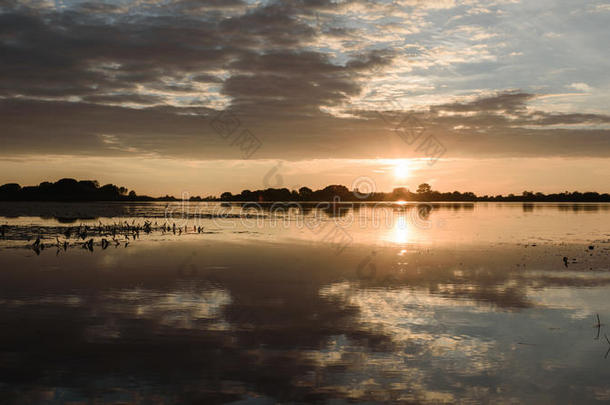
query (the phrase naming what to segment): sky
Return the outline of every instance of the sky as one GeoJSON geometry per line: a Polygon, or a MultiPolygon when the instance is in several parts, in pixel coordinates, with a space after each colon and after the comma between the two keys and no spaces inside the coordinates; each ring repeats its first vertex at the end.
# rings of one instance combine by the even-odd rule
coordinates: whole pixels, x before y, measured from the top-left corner
{"type": "Polygon", "coordinates": [[[271,187],[322,187],[333,183],[383,192],[427,182],[440,191],[471,191],[481,194],[520,193],[525,190],[552,192],[570,190],[610,192],[610,47],[610,1],[441,0],[347,0],[253,1],[249,0],[19,1],[0,0],[0,183],[16,182],[26,186],[71,177],[121,185],[145,195],[185,194],[205,196],[271,187]]]}

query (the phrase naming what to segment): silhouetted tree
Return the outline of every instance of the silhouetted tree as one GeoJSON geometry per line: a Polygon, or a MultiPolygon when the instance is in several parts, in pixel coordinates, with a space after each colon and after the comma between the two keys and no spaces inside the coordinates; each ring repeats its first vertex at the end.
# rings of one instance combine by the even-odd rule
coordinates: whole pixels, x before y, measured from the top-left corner
{"type": "Polygon", "coordinates": [[[313,190],[307,187],[302,187],[298,190],[298,194],[300,198],[300,199],[305,201],[310,200],[311,197],[313,193],[313,190]]]}
{"type": "Polygon", "coordinates": [[[427,183],[423,183],[418,186],[417,191],[418,194],[426,194],[431,192],[432,191],[431,186],[427,183]]]}

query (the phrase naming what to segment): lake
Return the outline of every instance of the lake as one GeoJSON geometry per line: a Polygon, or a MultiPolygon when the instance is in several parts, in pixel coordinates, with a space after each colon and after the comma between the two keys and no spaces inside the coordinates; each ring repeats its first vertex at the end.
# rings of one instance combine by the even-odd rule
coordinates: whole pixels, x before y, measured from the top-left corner
{"type": "Polygon", "coordinates": [[[240,204],[183,202],[119,203],[0,203],[0,331],[0,403],[253,403],[608,403],[610,396],[610,204],[534,203],[376,203],[240,204]]]}

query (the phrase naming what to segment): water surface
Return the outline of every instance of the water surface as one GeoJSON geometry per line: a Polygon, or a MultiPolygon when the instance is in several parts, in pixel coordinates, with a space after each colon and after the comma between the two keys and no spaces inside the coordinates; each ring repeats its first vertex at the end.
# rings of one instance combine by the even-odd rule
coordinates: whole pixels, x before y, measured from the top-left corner
{"type": "Polygon", "coordinates": [[[299,207],[148,203],[144,204],[2,204],[0,223],[6,225],[0,255],[0,401],[8,403],[60,403],[97,401],[101,403],[293,403],[402,402],[427,403],[593,403],[610,401],[608,343],[610,276],[610,205],[600,204],[521,204],[513,203],[342,205],[299,207]],[[156,225],[134,238],[133,229],[146,221],[156,225]],[[102,249],[101,238],[120,241],[102,249]],[[39,236],[46,249],[31,248],[39,236]],[[77,230],[87,227],[87,238],[77,237],[77,230]],[[114,225],[122,230],[111,236],[108,230],[114,225]],[[82,247],[92,237],[92,249],[82,247]],[[185,231],[173,233],[173,224],[185,231]],[[602,324],[596,328],[598,313],[602,324]]]}

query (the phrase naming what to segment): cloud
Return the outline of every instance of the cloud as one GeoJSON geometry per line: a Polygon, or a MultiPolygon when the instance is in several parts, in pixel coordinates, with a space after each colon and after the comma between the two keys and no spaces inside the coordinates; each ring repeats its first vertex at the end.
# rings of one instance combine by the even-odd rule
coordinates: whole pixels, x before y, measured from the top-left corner
{"type": "Polygon", "coordinates": [[[476,2],[457,4],[452,1],[371,3],[360,1],[273,1],[257,3],[241,1],[184,1],[167,2],[143,1],[120,5],[113,3],[80,3],[67,1],[62,9],[46,3],[4,3],[0,13],[0,143],[3,155],[31,153],[44,154],[66,153],[102,156],[137,155],[208,159],[239,158],[239,151],[209,125],[222,110],[239,118],[240,124],[263,142],[256,158],[304,159],[336,157],[355,158],[416,156],[414,148],[404,144],[380,114],[389,103],[388,97],[421,101],[416,109],[404,101],[394,115],[416,114],[426,125],[426,133],[439,137],[453,156],[554,156],[558,155],[603,156],[610,154],[608,132],[599,126],[609,123],[607,115],[575,111],[542,111],[531,104],[543,100],[537,96],[555,90],[540,84],[526,63],[527,74],[514,74],[513,68],[525,59],[539,67],[538,78],[556,77],[560,87],[589,92],[605,87],[600,76],[550,72],[555,64],[539,61],[527,47],[517,50],[508,45],[500,16],[512,12],[510,1],[485,5],[488,12],[465,13],[481,5],[476,2]],[[388,34],[379,27],[403,27],[388,34]],[[521,91],[503,91],[507,88],[525,88],[521,91]],[[513,55],[508,63],[501,55],[513,55]]]}
{"type": "Polygon", "coordinates": [[[588,84],[581,82],[575,82],[577,83],[572,83],[568,86],[567,87],[577,90],[585,92],[589,92],[593,90],[592,89],[588,84]]]}

